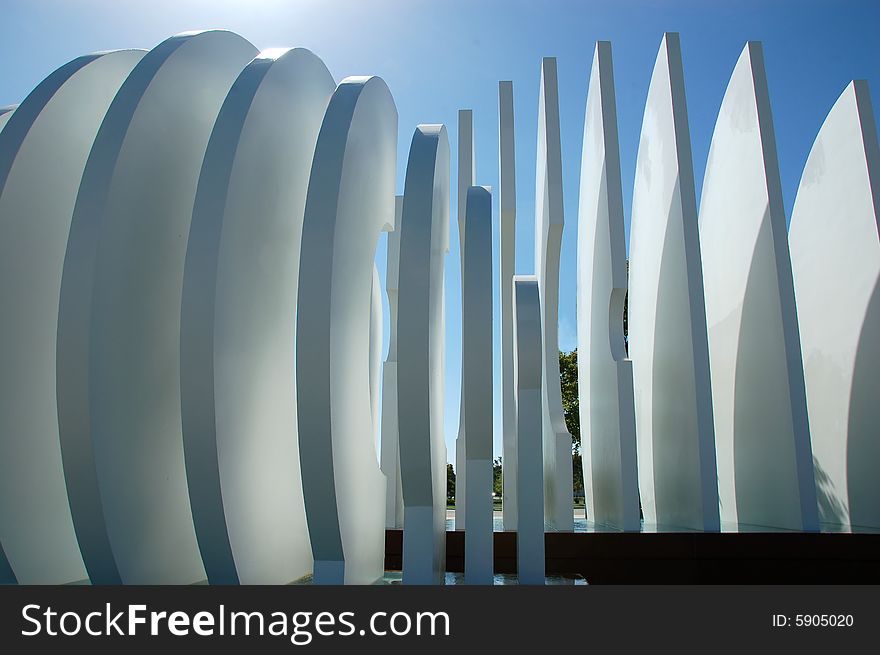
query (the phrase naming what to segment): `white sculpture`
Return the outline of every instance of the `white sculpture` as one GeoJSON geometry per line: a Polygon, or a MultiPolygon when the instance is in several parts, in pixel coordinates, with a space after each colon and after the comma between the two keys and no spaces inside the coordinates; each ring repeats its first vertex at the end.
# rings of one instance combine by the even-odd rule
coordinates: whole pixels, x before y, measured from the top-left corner
{"type": "MultiPolygon", "coordinates": [[[[16,583],[15,576],[9,564],[2,546],[2,538],[0,538],[0,584],[12,584],[16,583]]],[[[11,116],[16,106],[12,105],[0,108],[0,133],[11,116]]]]}
{"type": "Polygon", "coordinates": [[[535,268],[541,295],[543,351],[543,424],[545,520],[551,529],[559,531],[573,531],[573,500],[572,439],[566,428],[562,406],[558,353],[558,312],[559,264],[563,226],[562,165],[556,59],[543,58],[539,102],[536,181],[535,268]]]}
{"type": "Polygon", "coordinates": [[[117,90],[145,52],[129,50],[80,57],[59,68],[34,89],[14,112],[4,112],[0,121],[9,120],[0,136],[0,307],[0,474],[0,540],[19,584],[64,584],[88,578],[74,529],[62,464],[56,397],[56,336],[61,279],[71,217],[79,184],[94,137],[117,90]]]}
{"type": "Polygon", "coordinates": [[[403,583],[408,584],[442,584],[445,570],[446,472],[446,452],[443,425],[443,298],[444,260],[448,249],[450,156],[447,133],[444,125],[419,125],[413,135],[408,159],[401,222],[397,227],[399,234],[399,302],[397,319],[398,377],[397,397],[400,465],[404,505],[403,558],[403,583]]]}
{"type": "Polygon", "coordinates": [[[747,43],[733,72],[715,126],[703,185],[699,224],[711,370],[721,518],[726,526],[747,525],[812,531],[818,528],[816,499],[798,328],[774,133],[760,43],[747,43]]]}
{"type": "Polygon", "coordinates": [[[17,580],[1,547],[0,550],[0,584],[16,584],[17,580]]]}
{"type": "Polygon", "coordinates": [[[381,230],[393,230],[397,113],[387,85],[378,77],[350,77],[342,81],[330,100],[318,138],[308,186],[302,239],[296,323],[297,337],[296,361],[298,430],[303,491],[314,562],[314,582],[322,584],[370,584],[383,575],[386,480],[377,466],[372,427],[369,346],[372,271],[376,242],[381,230]]]}
{"type": "Polygon", "coordinates": [[[0,107],[0,132],[11,117],[18,105],[9,105],[7,106],[0,107]]]}
{"type": "Polygon", "coordinates": [[[880,177],[880,151],[867,81],[854,81],[844,90],[825,120],[808,157],[792,213],[789,239],[805,373],[807,400],[820,522],[852,527],[880,528],[880,480],[875,469],[880,458],[880,376],[876,370],[880,357],[880,177]]]}
{"type": "MultiPolygon", "coordinates": [[[[388,233],[386,263],[386,290],[389,306],[390,325],[388,354],[382,368],[381,469],[387,481],[385,529],[399,529],[403,527],[403,501],[400,475],[399,436],[397,408],[397,324],[398,304],[400,233],[398,228],[388,233]]],[[[397,196],[395,200],[395,225],[400,226],[403,202],[403,196],[397,196]]]]}
{"type": "MultiPolygon", "coordinates": [[[[458,209],[457,218],[459,230],[460,258],[463,298],[464,232],[467,194],[470,187],[475,184],[475,158],[472,110],[458,110],[458,153],[457,186],[458,209]]],[[[465,530],[466,516],[466,478],[464,474],[466,463],[465,413],[464,408],[465,398],[462,386],[461,395],[459,429],[456,440],[455,455],[456,486],[455,509],[455,530],[465,530]]],[[[462,375],[464,370],[464,363],[462,363],[462,375]]]]}
{"type": "MultiPolygon", "coordinates": [[[[150,50],[102,53],[75,59],[48,76],[20,105],[0,110],[0,583],[288,583],[313,571],[316,583],[373,583],[384,573],[384,526],[400,527],[404,519],[404,582],[442,583],[445,560],[444,260],[449,244],[449,142],[443,125],[421,125],[413,135],[403,196],[394,201],[398,113],[381,78],[349,77],[337,87],[319,58],[300,48],[257,52],[249,42],[227,31],[181,33],[150,50]],[[382,297],[374,255],[379,232],[394,229],[389,242],[386,283],[391,313],[390,354],[382,367],[382,297]]],[[[665,35],[655,64],[642,129],[633,199],[630,367],[621,326],[627,287],[621,183],[610,43],[596,44],[584,129],[579,216],[578,273],[579,374],[588,516],[600,524],[638,530],[638,489],[647,523],[666,529],[718,530],[721,526],[808,530],[880,530],[877,475],[880,338],[880,147],[866,82],[853,82],[836,101],[810,153],[793,211],[790,256],[761,45],[748,43],[733,72],[713,135],[698,225],[678,35],[665,35]]],[[[570,439],[562,415],[557,346],[559,259],[563,226],[560,129],[555,59],[543,59],[539,108],[534,276],[514,276],[515,190],[512,82],[499,83],[501,349],[505,528],[516,528],[519,583],[544,583],[544,530],[572,530],[570,439]]],[[[460,111],[457,176],[462,289],[462,393],[456,455],[458,486],[456,528],[465,529],[465,582],[488,585],[493,580],[493,370],[492,203],[489,188],[474,186],[473,115],[460,111]]]]}
{"type": "Polygon", "coordinates": [[[194,583],[206,578],[195,535],[186,483],[180,409],[180,312],[185,251],[197,181],[212,125],[234,79],[257,52],[245,39],[225,31],[181,34],[165,41],[144,56],[117,93],[96,138],[84,172],[72,220],[62,280],[58,332],[58,392],[60,436],[74,522],[86,566],[93,583],[194,583]]]}
{"type": "Polygon", "coordinates": [[[374,262],[372,271],[370,313],[369,352],[370,405],[371,411],[371,430],[376,458],[381,470],[380,432],[381,374],[383,338],[383,319],[381,282],[378,269],[374,262]]]}
{"type": "Polygon", "coordinates": [[[595,47],[586,108],[581,169],[578,236],[578,287],[577,310],[578,340],[578,385],[583,469],[588,518],[596,522],[636,531],[640,528],[632,365],[627,356],[623,331],[623,314],[627,288],[627,278],[623,207],[611,44],[599,41],[595,47]]]}
{"type": "Polygon", "coordinates": [[[629,327],[629,354],[632,361],[641,502],[645,523],[702,530],[719,530],[712,409],[704,301],[691,150],[678,34],[668,33],[663,38],[653,71],[647,99],[636,167],[632,213],[628,317],[629,327]]]}
{"type": "Polygon", "coordinates": [[[181,400],[188,487],[196,532],[209,583],[286,584],[311,572],[312,560],[302,495],[296,425],[294,353],[296,302],[303,214],[312,158],[324,111],[336,84],[322,62],[306,49],[280,49],[263,52],[244,69],[229,92],[214,127],[202,167],[189,235],[184,275],[181,326],[181,400]]]}
{"type": "Polygon", "coordinates": [[[462,392],[467,401],[464,406],[467,429],[465,477],[469,491],[467,498],[467,523],[465,531],[465,583],[470,584],[493,584],[493,506],[492,499],[493,477],[492,443],[493,439],[492,282],[492,220],[491,193],[487,187],[473,186],[467,192],[464,232],[464,242],[462,314],[462,392]]]}
{"type": "Polygon", "coordinates": [[[545,541],[544,530],[542,418],[543,420],[541,314],[538,282],[536,276],[514,276],[510,290],[515,317],[514,334],[516,349],[514,357],[517,421],[515,426],[518,452],[516,482],[519,501],[517,531],[517,568],[519,584],[545,584],[545,541]]]}
{"type": "Polygon", "coordinates": [[[516,383],[514,379],[513,364],[515,354],[513,304],[512,295],[515,255],[516,199],[515,174],[515,147],[513,85],[511,81],[500,81],[499,86],[499,135],[500,231],[501,375],[502,382],[501,397],[502,414],[503,472],[502,478],[503,520],[504,530],[517,530],[517,478],[516,383]]]}

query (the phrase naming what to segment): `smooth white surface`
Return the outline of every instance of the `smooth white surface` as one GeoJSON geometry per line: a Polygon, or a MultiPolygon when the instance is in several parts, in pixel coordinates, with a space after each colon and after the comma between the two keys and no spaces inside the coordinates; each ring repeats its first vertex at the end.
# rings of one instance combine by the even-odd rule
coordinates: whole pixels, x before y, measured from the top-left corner
{"type": "Polygon", "coordinates": [[[711,370],[721,519],[725,527],[743,524],[773,528],[817,530],[816,499],[802,365],[784,213],[768,91],[760,43],[748,42],[734,69],[723,100],[712,139],[703,186],[699,220],[711,370]]]}
{"type": "Polygon", "coordinates": [[[499,130],[500,236],[501,369],[502,443],[502,495],[503,525],[505,530],[517,530],[517,478],[516,387],[513,371],[513,364],[515,344],[513,338],[513,279],[515,260],[516,191],[515,184],[515,148],[513,82],[502,80],[499,84],[499,130]]]}
{"type": "Polygon", "coordinates": [[[443,425],[444,382],[443,377],[443,288],[445,257],[448,247],[450,171],[449,143],[445,125],[419,125],[414,132],[408,157],[401,223],[396,227],[400,234],[398,314],[397,318],[399,455],[404,505],[403,584],[441,584],[445,574],[446,512],[446,452],[443,425]]]}
{"type": "Polygon", "coordinates": [[[464,403],[463,398],[460,404],[460,415],[459,428],[455,443],[455,459],[454,468],[456,485],[455,488],[455,507],[454,524],[455,530],[465,530],[466,504],[466,476],[464,473],[466,465],[466,453],[464,433],[464,403]]]}
{"type": "Polygon", "coordinates": [[[0,350],[0,540],[19,584],[64,584],[88,578],[74,530],[62,465],[56,397],[56,340],[61,277],[71,218],[80,181],[95,136],[115,93],[145,52],[129,50],[80,57],[59,68],[36,87],[14,112],[5,112],[0,119],[6,126],[0,137],[0,350]]]}
{"type": "Polygon", "coordinates": [[[719,530],[711,393],[704,302],[691,151],[678,34],[668,33],[663,38],[653,72],[647,99],[636,166],[632,212],[628,316],[629,326],[629,354],[632,361],[637,438],[640,494],[645,522],[673,528],[719,530]]]}
{"type": "Polygon", "coordinates": [[[0,108],[0,131],[1,131],[13,114],[18,105],[13,105],[0,108]]]}
{"type": "Polygon", "coordinates": [[[876,371],[880,356],[880,239],[878,233],[880,210],[880,161],[876,127],[867,82],[856,81],[847,86],[827,116],[808,157],[792,213],[789,239],[805,373],[806,390],[820,522],[824,524],[880,528],[880,480],[876,468],[880,458],[880,378],[876,371]]]}
{"type": "Polygon", "coordinates": [[[383,324],[381,282],[378,269],[374,262],[372,273],[369,344],[370,368],[369,372],[370,386],[371,431],[377,462],[381,466],[380,435],[381,370],[382,366],[383,324]]]}
{"type": "Polygon", "coordinates": [[[632,364],[626,355],[623,330],[623,312],[627,283],[626,252],[616,110],[611,47],[610,42],[598,42],[595,48],[586,107],[581,168],[577,264],[578,386],[584,485],[589,521],[639,531],[638,478],[632,372],[632,364]]]}
{"type": "Polygon", "coordinates": [[[464,407],[467,427],[465,476],[469,490],[466,500],[468,518],[465,533],[465,583],[470,584],[493,584],[493,567],[492,440],[493,436],[492,269],[492,214],[491,193],[486,187],[474,186],[468,189],[464,235],[464,245],[462,315],[463,394],[467,401],[464,407]]]}
{"type": "Polygon", "coordinates": [[[188,488],[199,545],[209,582],[216,584],[275,584],[291,582],[311,572],[312,561],[302,495],[296,427],[294,354],[296,299],[303,214],[311,162],[324,111],[335,85],[324,64],[306,49],[290,49],[261,54],[244,69],[227,95],[209,141],[199,180],[185,262],[181,323],[181,399],[188,488]]]}
{"type": "Polygon", "coordinates": [[[550,529],[560,531],[573,531],[573,502],[572,439],[566,428],[562,405],[558,353],[558,320],[559,264],[564,218],[563,211],[562,168],[556,59],[548,57],[542,60],[542,67],[539,100],[536,180],[535,246],[535,268],[541,296],[543,352],[543,424],[545,521],[550,529]]]}
{"type": "Polygon", "coordinates": [[[72,512],[86,566],[94,583],[195,583],[206,578],[197,544],[186,483],[180,405],[180,315],[185,249],[199,173],[214,120],[235,78],[256,53],[253,45],[231,32],[213,31],[177,35],[158,45],[141,60],[118,92],[98,133],[84,173],[72,221],[62,280],[58,338],[58,391],[60,432],[72,512]]]}
{"type": "MultiPolygon", "coordinates": [[[[382,371],[381,455],[380,459],[381,469],[387,481],[385,527],[389,529],[403,528],[403,503],[400,473],[398,421],[397,412],[397,323],[398,301],[398,269],[400,245],[400,232],[396,229],[388,234],[386,254],[386,290],[389,306],[389,347],[382,371]]],[[[401,222],[403,196],[396,196],[395,201],[395,225],[399,226],[401,222]]]]}
{"type": "MultiPolygon", "coordinates": [[[[460,109],[458,113],[457,177],[457,217],[459,232],[460,248],[463,248],[467,197],[469,188],[474,185],[476,168],[473,119],[473,111],[469,109],[460,109]]],[[[463,271],[464,261],[462,257],[461,266],[463,271]]]]}
{"type": "MultiPolygon", "coordinates": [[[[475,184],[475,158],[472,110],[458,110],[458,125],[457,216],[460,247],[459,251],[463,286],[464,252],[464,229],[468,189],[475,184]]],[[[465,412],[464,410],[465,398],[462,384],[461,392],[459,429],[455,444],[456,495],[455,529],[460,530],[465,529],[466,519],[466,483],[467,477],[464,473],[466,464],[465,412]]]]}
{"type": "Polygon", "coordinates": [[[543,585],[545,581],[545,551],[543,485],[542,406],[542,348],[539,288],[536,276],[514,276],[510,289],[515,320],[513,328],[516,347],[514,358],[514,377],[516,392],[517,421],[515,427],[517,441],[518,467],[516,482],[519,500],[517,531],[517,571],[519,584],[532,584],[543,585]]]}
{"type": "Polygon", "coordinates": [[[376,243],[381,230],[393,230],[397,111],[387,85],[379,77],[348,77],[337,88],[330,101],[320,131],[311,170],[304,217],[298,294],[296,363],[298,430],[303,491],[314,560],[315,584],[371,584],[383,573],[386,481],[378,466],[372,432],[369,337],[371,320],[372,273],[376,243]]]}
{"type": "MultiPolygon", "coordinates": [[[[2,540],[0,540],[0,583],[5,584],[14,584],[16,581],[14,573],[9,565],[8,560],[2,547],[2,540]]],[[[8,121],[16,106],[7,106],[0,109],[0,132],[8,121]]]]}

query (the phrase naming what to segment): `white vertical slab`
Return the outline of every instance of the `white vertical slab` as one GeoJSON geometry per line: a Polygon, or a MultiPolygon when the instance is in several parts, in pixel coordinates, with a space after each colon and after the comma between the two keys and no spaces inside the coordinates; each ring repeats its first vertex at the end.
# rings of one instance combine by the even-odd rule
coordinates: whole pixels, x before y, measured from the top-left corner
{"type": "Polygon", "coordinates": [[[632,361],[638,452],[640,498],[646,523],[713,531],[719,529],[712,409],[704,301],[692,161],[679,39],[677,34],[667,33],[662,40],[649,87],[637,159],[632,212],[628,317],[629,321],[629,354],[632,361]]]}
{"type": "MultiPolygon", "coordinates": [[[[458,157],[457,180],[457,198],[458,206],[457,215],[460,247],[459,251],[463,286],[464,252],[464,229],[468,189],[475,184],[475,155],[472,110],[458,110],[458,157]]],[[[466,514],[466,478],[464,474],[466,463],[464,394],[462,385],[460,408],[459,430],[456,440],[455,455],[456,495],[455,530],[465,530],[466,514]]]]}
{"type": "Polygon", "coordinates": [[[623,330],[623,312],[627,286],[626,249],[611,42],[597,42],[594,53],[586,109],[581,167],[577,263],[578,383],[582,455],[588,519],[628,530],[639,530],[638,479],[632,370],[632,364],[626,354],[623,330]]]}
{"type": "MultiPolygon", "coordinates": [[[[387,481],[385,525],[386,529],[398,529],[403,527],[403,503],[400,473],[398,417],[397,408],[397,325],[398,305],[400,233],[397,229],[388,233],[386,263],[386,289],[389,305],[390,328],[389,337],[389,350],[382,371],[381,469],[387,481]]],[[[395,225],[399,226],[401,222],[403,196],[397,196],[395,200],[395,225]]]]}
{"type": "Polygon", "coordinates": [[[19,584],[65,584],[87,578],[70,511],[59,439],[56,394],[56,342],[59,296],[64,257],[76,195],[92,143],[114,95],[145,52],[131,50],[80,57],[59,68],[36,87],[14,112],[4,112],[0,118],[5,127],[0,135],[0,348],[0,540],[19,584]]]}
{"type": "Polygon", "coordinates": [[[311,572],[312,561],[302,495],[296,427],[294,358],[296,298],[303,215],[311,162],[324,111],[336,84],[318,57],[303,49],[278,49],[262,53],[243,70],[229,92],[213,128],[199,180],[185,260],[181,320],[181,402],[187,481],[196,533],[209,582],[216,584],[275,584],[291,582],[311,572]]]}
{"type": "Polygon", "coordinates": [[[386,481],[377,464],[371,428],[369,331],[374,248],[381,230],[393,230],[397,111],[385,82],[379,77],[349,77],[342,82],[331,97],[318,138],[306,200],[298,287],[296,364],[298,431],[304,498],[314,561],[314,581],[319,584],[370,584],[383,573],[386,481]]]}
{"type": "Polygon", "coordinates": [[[463,325],[462,338],[463,372],[462,384],[463,394],[467,401],[464,407],[468,434],[466,444],[467,459],[465,467],[465,476],[468,488],[467,502],[467,525],[465,531],[465,583],[470,584],[493,584],[493,514],[492,491],[493,478],[492,443],[493,434],[492,289],[492,220],[491,194],[487,187],[474,186],[468,189],[464,232],[463,293],[463,325]]]}
{"type": "Polygon", "coordinates": [[[513,364],[516,389],[516,403],[517,475],[516,480],[518,500],[517,547],[517,568],[519,584],[545,584],[545,549],[543,492],[542,361],[541,314],[538,282],[536,276],[514,276],[510,289],[515,320],[513,328],[516,347],[513,364]]]}
{"type": "Polygon", "coordinates": [[[450,171],[449,143],[445,125],[419,125],[412,138],[407,166],[400,232],[398,340],[398,406],[400,467],[404,501],[403,584],[441,584],[445,573],[446,452],[443,428],[443,293],[444,265],[448,242],[450,171]]]}
{"type": "Polygon", "coordinates": [[[514,105],[513,100],[513,82],[502,80],[499,84],[499,149],[500,213],[501,367],[502,442],[503,446],[502,493],[503,524],[505,530],[517,530],[517,476],[516,387],[513,372],[515,344],[513,338],[514,329],[512,288],[515,263],[515,235],[516,213],[514,105]]]}
{"type": "MultiPolygon", "coordinates": [[[[2,539],[0,539],[0,584],[12,584],[16,583],[15,575],[10,566],[2,546],[2,539]]],[[[13,105],[0,108],[0,131],[2,131],[17,106],[13,105]]]]}
{"type": "Polygon", "coordinates": [[[16,584],[17,582],[15,575],[2,548],[0,548],[0,584],[16,584]]]}
{"type": "Polygon", "coordinates": [[[464,401],[462,397],[460,408],[460,422],[458,434],[455,443],[455,461],[454,468],[456,477],[454,526],[455,530],[465,530],[466,504],[466,475],[464,474],[466,463],[466,454],[464,432],[464,401]]]}
{"type": "Polygon", "coordinates": [[[17,107],[17,105],[7,105],[9,106],[0,107],[0,132],[4,127],[10,118],[17,107]]]}
{"type": "Polygon", "coordinates": [[[83,175],[73,216],[63,272],[58,330],[58,393],[60,436],[72,512],[85,563],[93,583],[194,583],[206,578],[196,539],[186,482],[181,421],[180,378],[180,318],[184,259],[198,177],[213,124],[233,81],[257,51],[245,39],[226,31],[178,34],[160,44],[141,59],[115,97],[98,133],[83,175]]]}
{"type": "Polygon", "coordinates": [[[369,350],[370,362],[370,399],[372,426],[371,430],[377,462],[381,466],[381,454],[379,441],[380,435],[380,393],[382,358],[383,332],[383,323],[381,289],[381,283],[378,270],[374,262],[372,273],[370,316],[369,350]]]}
{"type": "Polygon", "coordinates": [[[711,368],[721,517],[726,527],[749,525],[773,528],[817,530],[816,498],[801,355],[784,212],[767,83],[760,43],[749,41],[740,56],[727,87],[713,135],[703,186],[699,223],[711,368]]]}
{"type": "MultiPolygon", "coordinates": [[[[463,248],[467,197],[469,188],[474,185],[476,168],[473,121],[473,111],[469,109],[458,110],[458,130],[457,169],[457,217],[459,232],[460,249],[463,248]]],[[[461,265],[463,271],[464,261],[462,256],[461,265]]]]}
{"type": "Polygon", "coordinates": [[[875,470],[880,457],[880,376],[876,375],[880,354],[880,239],[878,233],[880,210],[880,155],[875,121],[867,81],[854,81],[845,89],[829,113],[813,145],[804,170],[793,209],[789,237],[803,359],[820,523],[824,524],[880,528],[880,478],[875,470]]]}
{"type": "Polygon", "coordinates": [[[545,519],[551,529],[559,531],[573,531],[572,439],[566,428],[562,405],[558,353],[558,313],[559,265],[564,218],[563,211],[562,168],[556,58],[547,57],[542,60],[542,67],[539,101],[536,177],[535,268],[541,295],[543,351],[543,423],[545,507],[545,519]]]}

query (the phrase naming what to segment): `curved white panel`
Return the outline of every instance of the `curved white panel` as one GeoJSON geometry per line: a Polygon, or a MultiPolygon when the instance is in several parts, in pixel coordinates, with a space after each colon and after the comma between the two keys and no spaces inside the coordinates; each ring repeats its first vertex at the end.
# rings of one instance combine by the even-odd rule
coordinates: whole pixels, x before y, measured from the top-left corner
{"type": "Polygon", "coordinates": [[[448,239],[450,168],[449,143],[445,125],[419,125],[412,138],[407,166],[401,223],[396,227],[400,234],[399,277],[397,395],[400,465],[404,505],[403,580],[405,584],[437,584],[442,582],[445,570],[446,454],[443,426],[443,300],[444,261],[448,239]]]}
{"type": "MultiPolygon", "coordinates": [[[[458,110],[458,126],[457,215],[460,248],[459,249],[462,278],[462,295],[463,297],[464,237],[466,206],[468,190],[475,183],[475,157],[473,123],[473,110],[458,110]]],[[[455,446],[456,497],[455,530],[465,530],[467,505],[466,498],[467,478],[465,474],[466,462],[465,409],[464,411],[465,398],[462,384],[460,403],[459,428],[455,446]]],[[[463,376],[464,362],[461,369],[463,376]]]]}
{"type": "Polygon", "coordinates": [[[369,344],[370,368],[370,399],[373,441],[377,464],[381,464],[381,457],[379,441],[380,435],[380,389],[382,360],[381,355],[383,340],[383,325],[381,285],[378,269],[374,263],[372,273],[369,344]]]}
{"type": "Polygon", "coordinates": [[[196,541],[185,476],[180,399],[180,320],[184,257],[199,173],[214,120],[232,83],[256,51],[251,44],[233,33],[216,31],[184,34],[170,38],[149,52],[132,72],[116,96],[95,139],[76,202],[64,266],[58,332],[58,395],[61,442],[73,517],[87,569],[94,583],[193,583],[206,577],[196,541]]]}
{"type": "Polygon", "coordinates": [[[808,157],[792,213],[789,239],[802,349],[819,514],[821,523],[880,528],[880,479],[875,468],[880,458],[880,378],[876,370],[880,357],[880,244],[878,229],[880,210],[880,160],[876,128],[867,82],[854,81],[845,89],[825,120],[808,157]]]}
{"type": "Polygon", "coordinates": [[[768,92],[760,43],[747,43],[733,72],[721,106],[710,149],[703,186],[699,220],[711,370],[721,517],[726,527],[744,525],[801,530],[817,528],[816,499],[798,331],[784,213],[768,92]]]}
{"type": "MultiPolygon", "coordinates": [[[[398,304],[398,269],[400,246],[400,231],[397,229],[388,233],[386,263],[386,291],[388,299],[390,324],[388,353],[382,367],[381,459],[379,464],[387,482],[385,524],[386,529],[399,529],[403,527],[403,502],[400,476],[399,437],[397,409],[397,326],[398,304]]],[[[396,196],[395,201],[395,225],[400,226],[403,196],[396,196]]]]}
{"type": "MultiPolygon", "coordinates": [[[[0,584],[12,584],[16,583],[15,575],[10,566],[2,546],[2,538],[0,538],[0,584]]],[[[13,105],[0,108],[0,132],[8,121],[17,106],[13,105]]]]}
{"type": "Polygon", "coordinates": [[[296,424],[294,355],[296,300],[303,215],[312,158],[324,111],[336,84],[322,62],[306,49],[263,52],[241,72],[225,99],[212,132],[199,179],[185,261],[181,323],[181,396],[187,482],[195,527],[208,579],[211,583],[279,584],[291,582],[311,572],[312,561],[301,486],[296,424]]]}
{"type": "Polygon", "coordinates": [[[469,492],[466,498],[467,508],[467,525],[465,531],[465,583],[470,584],[493,584],[493,507],[492,500],[493,466],[492,454],[493,442],[492,261],[492,211],[491,194],[487,187],[473,186],[468,189],[464,230],[464,242],[462,314],[462,392],[467,401],[464,406],[467,430],[465,476],[469,492]]]}
{"type": "Polygon", "coordinates": [[[545,552],[543,482],[542,409],[542,348],[540,303],[538,282],[536,276],[513,276],[511,291],[514,320],[513,335],[516,346],[512,371],[516,388],[516,446],[518,454],[516,484],[519,501],[517,523],[517,571],[519,584],[545,584],[545,552]]]}
{"type": "Polygon", "coordinates": [[[369,333],[373,259],[380,230],[393,228],[397,114],[389,89],[379,77],[353,77],[344,79],[331,98],[320,131],[311,170],[304,217],[298,296],[296,361],[298,428],[303,490],[314,561],[314,582],[370,584],[382,576],[384,556],[384,502],[386,482],[377,465],[371,428],[369,333]]]}
{"type": "Polygon", "coordinates": [[[0,304],[3,308],[0,323],[0,467],[0,539],[19,584],[63,584],[88,578],[73,527],[61,458],[56,397],[56,335],[62,268],[76,195],[92,143],[114,95],[145,52],[130,50],[80,57],[59,68],[34,89],[16,111],[2,114],[10,119],[0,137],[0,304]]]}
{"type": "Polygon", "coordinates": [[[499,130],[500,232],[501,373],[502,439],[503,448],[502,493],[503,526],[505,530],[517,530],[517,479],[516,384],[513,367],[515,345],[513,337],[513,279],[515,264],[516,200],[515,173],[515,145],[513,85],[512,81],[500,81],[499,86],[499,130]]]}
{"type": "Polygon", "coordinates": [[[0,549],[0,584],[16,584],[17,581],[6,556],[1,547],[0,549]]]}
{"type": "Polygon", "coordinates": [[[547,57],[542,60],[542,66],[539,101],[536,177],[535,266],[541,295],[543,351],[543,422],[545,509],[545,519],[549,528],[559,531],[573,531],[572,439],[566,428],[562,406],[558,354],[558,317],[559,265],[564,218],[563,213],[562,168],[556,59],[547,57]]]}
{"type": "Polygon", "coordinates": [[[586,107],[581,168],[577,264],[578,384],[582,456],[588,518],[597,523],[616,526],[628,530],[639,530],[638,480],[632,372],[632,363],[627,359],[623,330],[623,312],[627,283],[626,252],[618,138],[611,46],[610,42],[598,42],[595,48],[586,107]]]}
{"type": "Polygon", "coordinates": [[[8,106],[0,107],[0,132],[2,130],[15,111],[18,105],[10,105],[8,106]]]}
{"type": "MultiPolygon", "coordinates": [[[[457,217],[459,232],[460,248],[463,248],[467,198],[469,188],[474,184],[476,168],[473,120],[473,111],[469,109],[458,110],[457,192],[457,217]]],[[[461,263],[462,269],[464,264],[462,259],[461,263]]]]}
{"type": "Polygon", "coordinates": [[[638,456],[640,496],[645,522],[662,526],[712,530],[719,529],[711,394],[702,279],[691,151],[678,34],[668,33],[663,38],[653,71],[647,99],[636,166],[632,212],[628,317],[629,325],[629,355],[632,361],[638,456]]]}

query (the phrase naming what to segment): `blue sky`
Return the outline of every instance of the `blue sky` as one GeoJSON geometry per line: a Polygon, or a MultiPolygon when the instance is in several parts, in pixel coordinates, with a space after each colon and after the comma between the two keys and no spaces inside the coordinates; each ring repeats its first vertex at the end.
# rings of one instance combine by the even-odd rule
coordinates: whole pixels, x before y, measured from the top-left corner
{"type": "MultiPolygon", "coordinates": [[[[560,277],[560,347],[568,351],[576,346],[575,305],[577,202],[584,110],[594,41],[612,40],[627,226],[641,120],[654,59],[664,31],[680,31],[698,198],[714,123],[730,73],[747,39],[763,41],[786,209],[790,211],[806,156],[828,110],[851,79],[868,79],[876,109],[880,101],[880,1],[750,0],[620,0],[608,2],[564,0],[133,0],[5,0],[0,8],[0,105],[17,103],[47,74],[75,56],[93,51],[130,47],[149,48],[176,32],[202,28],[227,28],[242,34],[258,47],[299,46],[310,48],[325,61],[337,81],[349,75],[372,74],[384,77],[394,95],[399,114],[398,192],[402,192],[407,151],[413,130],[418,123],[444,123],[449,127],[455,179],[457,109],[473,108],[476,138],[477,183],[498,188],[497,81],[510,79],[514,82],[518,197],[516,273],[533,273],[534,182],[540,61],[543,56],[558,57],[566,223],[560,277]]],[[[455,186],[452,182],[451,250],[447,262],[447,364],[446,427],[448,456],[451,462],[457,426],[460,365],[460,301],[455,186]]],[[[496,284],[495,396],[500,391],[496,284]]],[[[495,402],[495,452],[500,453],[500,410],[495,402]]],[[[384,263],[385,244],[381,239],[376,260],[384,263]]]]}

